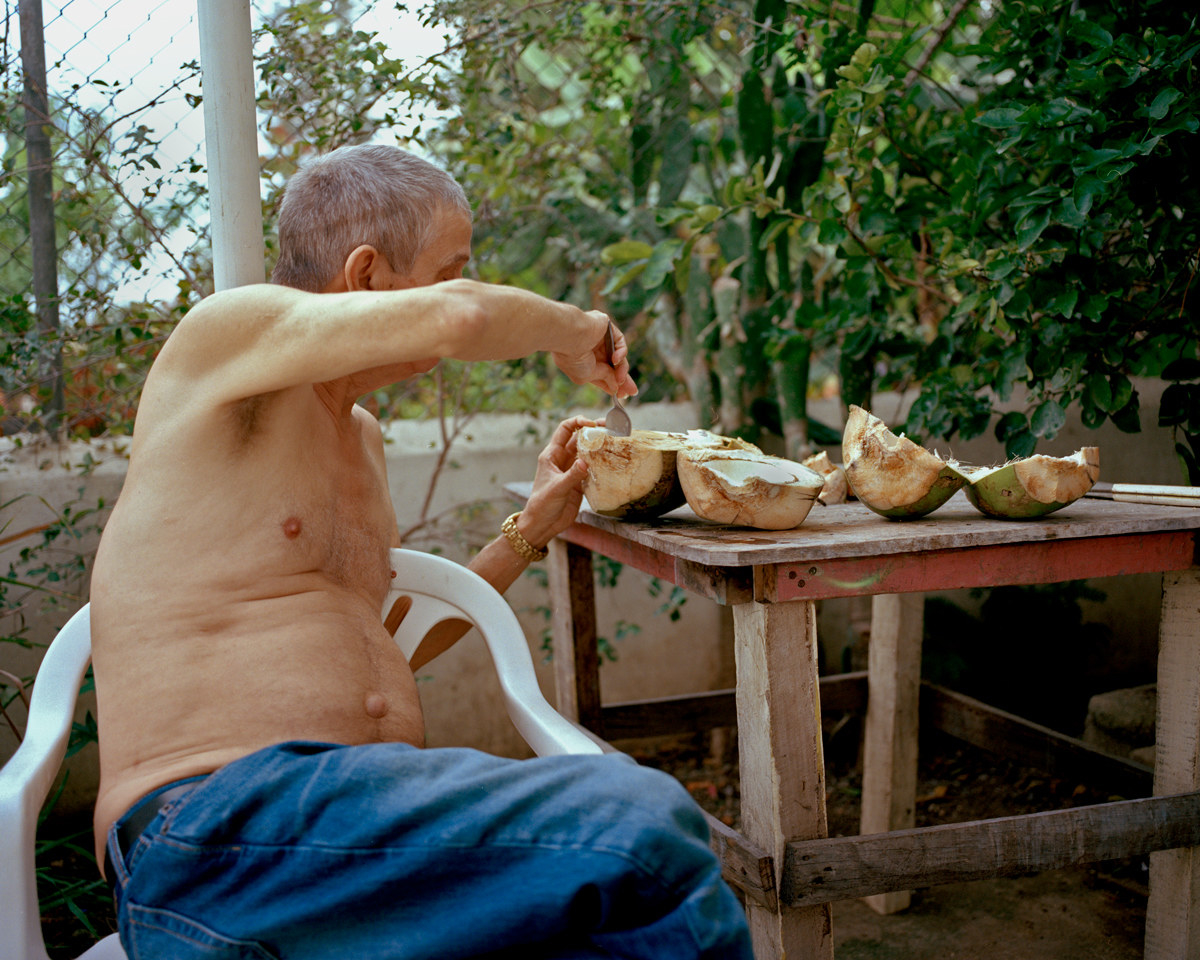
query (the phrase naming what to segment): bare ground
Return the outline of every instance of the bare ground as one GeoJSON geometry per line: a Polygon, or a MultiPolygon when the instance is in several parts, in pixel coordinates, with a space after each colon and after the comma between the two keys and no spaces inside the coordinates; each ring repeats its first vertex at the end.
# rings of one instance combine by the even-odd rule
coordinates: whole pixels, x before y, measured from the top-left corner
{"type": "MultiPolygon", "coordinates": [[[[1146,858],[1134,858],[1024,876],[933,887],[915,891],[911,907],[890,917],[877,914],[861,900],[833,904],[836,960],[1135,960],[1143,955],[1147,867],[1146,858]]],[[[916,825],[921,826],[1005,816],[1103,802],[1112,798],[1091,786],[1051,778],[936,734],[922,737],[916,825]]],[[[731,826],[739,827],[737,748],[728,733],[632,743],[625,746],[640,762],[667,770],[681,781],[701,806],[731,826]]],[[[852,746],[834,743],[827,754],[827,808],[830,836],[857,835],[862,776],[852,746]]]]}

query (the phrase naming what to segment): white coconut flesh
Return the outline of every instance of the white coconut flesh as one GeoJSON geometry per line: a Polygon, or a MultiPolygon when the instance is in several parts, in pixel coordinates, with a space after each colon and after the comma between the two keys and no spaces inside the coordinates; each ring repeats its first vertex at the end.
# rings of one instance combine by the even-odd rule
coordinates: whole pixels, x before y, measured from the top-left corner
{"type": "Polygon", "coordinates": [[[1027,493],[1035,499],[1043,503],[1070,502],[1084,495],[1099,478],[1099,451],[1097,447],[1084,447],[1070,457],[1058,458],[1036,455],[1015,463],[1015,471],[1027,493]]]}
{"type": "Polygon", "coordinates": [[[845,502],[848,496],[848,487],[845,472],[841,465],[832,463],[826,451],[806,457],[802,464],[820,474],[824,479],[824,486],[818,497],[819,501],[827,505],[839,504],[845,502]]]}
{"type": "Polygon", "coordinates": [[[615,436],[602,427],[585,427],[579,431],[577,445],[579,456],[589,465],[583,488],[589,506],[599,514],[626,519],[650,519],[684,504],[685,500],[677,475],[676,460],[679,451],[687,449],[737,447],[757,451],[751,443],[701,430],[674,432],[636,430],[628,437],[615,436]]]}
{"type": "Polygon", "coordinates": [[[699,517],[713,522],[765,529],[792,529],[802,523],[823,487],[824,477],[801,464],[753,451],[688,450],[681,453],[678,459],[679,478],[687,503],[699,517]]]}
{"type": "Polygon", "coordinates": [[[965,478],[950,464],[902,434],[894,434],[883,421],[856,405],[851,405],[843,438],[844,467],[849,485],[858,499],[875,511],[891,517],[917,517],[929,512],[946,501],[965,482],[965,478]]]}

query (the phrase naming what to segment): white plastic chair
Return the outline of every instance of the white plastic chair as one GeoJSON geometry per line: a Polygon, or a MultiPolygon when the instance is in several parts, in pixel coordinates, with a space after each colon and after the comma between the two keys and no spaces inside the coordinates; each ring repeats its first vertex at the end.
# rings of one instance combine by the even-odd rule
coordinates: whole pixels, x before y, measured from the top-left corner
{"type": "MultiPolygon", "coordinates": [[[[25,736],[17,751],[0,771],[0,960],[48,960],[41,932],[34,859],[37,820],[64,758],[78,694],[91,653],[89,610],[85,604],[58,633],[45,655],[33,688],[25,736]]],[[[390,551],[394,585],[382,608],[385,616],[399,596],[411,597],[412,606],[396,633],[396,642],[409,659],[431,627],[448,618],[466,620],[480,631],[492,655],[510,716],[518,731],[537,755],[605,753],[598,742],[555,711],[541,694],[526,639],[517,617],[499,592],[472,571],[447,559],[415,551],[400,549],[390,551]]],[[[115,933],[88,949],[79,960],[126,960],[115,933]]]]}

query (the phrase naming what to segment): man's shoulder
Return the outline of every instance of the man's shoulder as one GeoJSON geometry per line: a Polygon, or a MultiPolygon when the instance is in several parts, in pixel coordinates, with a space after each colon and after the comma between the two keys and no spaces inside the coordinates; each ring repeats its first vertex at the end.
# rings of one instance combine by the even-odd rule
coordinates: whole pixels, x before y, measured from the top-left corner
{"type": "Polygon", "coordinates": [[[156,363],[160,376],[169,370],[175,370],[189,378],[201,376],[254,349],[262,338],[257,333],[285,315],[298,298],[311,295],[289,288],[267,284],[255,284],[215,292],[202,299],[183,316],[169,336],[156,363]]]}
{"type": "Polygon", "coordinates": [[[211,293],[203,298],[191,308],[179,323],[178,328],[193,327],[216,318],[231,317],[250,323],[264,319],[306,297],[314,296],[303,291],[275,284],[261,283],[229,288],[211,293]]]}

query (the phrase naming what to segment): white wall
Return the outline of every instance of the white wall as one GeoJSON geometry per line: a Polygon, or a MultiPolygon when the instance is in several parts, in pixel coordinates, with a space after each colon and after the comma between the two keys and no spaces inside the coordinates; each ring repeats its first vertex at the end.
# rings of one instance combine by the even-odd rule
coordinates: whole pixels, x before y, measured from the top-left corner
{"type": "MultiPolygon", "coordinates": [[[[617,619],[642,625],[641,632],[616,643],[619,659],[602,667],[602,683],[606,702],[712,689],[733,685],[732,656],[727,615],[714,604],[692,597],[676,623],[656,613],[663,600],[648,595],[648,577],[626,568],[616,591],[597,590],[600,635],[613,638],[617,619]]],[[[6,440],[0,451],[0,504],[20,497],[4,514],[9,523],[0,538],[50,520],[60,505],[81,496],[83,502],[114,501],[124,476],[124,457],[110,446],[77,445],[61,449],[15,448],[6,440]],[[87,454],[99,464],[83,477],[77,466],[87,454]]],[[[507,755],[524,755],[524,747],[504,716],[497,684],[481,641],[471,634],[419,674],[430,745],[463,744],[507,755]]],[[[504,483],[532,478],[540,437],[552,425],[516,415],[481,418],[454,447],[453,465],[445,470],[432,506],[434,513],[479,496],[495,495],[497,501],[470,521],[489,535],[515,506],[501,494],[504,483]]],[[[1093,432],[1072,421],[1054,442],[1042,444],[1038,452],[1065,455],[1084,445],[1100,445],[1102,478],[1110,481],[1182,483],[1169,432],[1154,425],[1161,383],[1141,383],[1144,432],[1124,435],[1109,424],[1093,432]]],[[[1162,579],[1154,575],[1093,581],[1109,595],[1106,603],[1088,605],[1086,619],[1107,624],[1117,637],[1115,670],[1154,664],[1162,579]]],[[[392,493],[402,530],[414,521],[438,459],[439,430],[433,422],[400,422],[389,427],[387,446],[392,493]]],[[[553,681],[540,649],[548,597],[535,580],[525,576],[507,594],[526,628],[547,696],[553,701],[553,681]]],[[[864,606],[864,601],[828,601],[821,603],[821,627],[827,664],[836,673],[864,606]]],[[[690,406],[644,404],[632,408],[639,428],[683,430],[697,425],[690,406]]],[[[96,779],[94,749],[74,759],[67,803],[88,804],[96,779]]],[[[78,602],[68,599],[56,610],[29,609],[21,613],[33,626],[31,637],[46,641],[78,602]]],[[[953,453],[967,463],[1001,462],[1005,457],[991,433],[954,446],[953,453]]],[[[22,675],[34,672],[39,652],[0,643],[0,668],[22,675]]],[[[877,397],[873,411],[892,425],[902,422],[906,398],[877,397]]],[[[812,414],[833,426],[843,424],[839,400],[816,402],[812,414]]],[[[7,728],[0,725],[0,759],[7,758],[16,743],[7,728]]],[[[0,569],[24,541],[0,548],[0,569]]],[[[947,595],[968,608],[974,603],[965,590],[947,595]]],[[[84,583],[61,584],[64,594],[84,594],[84,583]]]]}
{"type": "MultiPolygon", "coordinates": [[[[617,619],[641,625],[641,631],[615,643],[619,658],[602,666],[604,698],[613,701],[708,689],[731,684],[730,651],[722,639],[720,610],[695,598],[684,605],[679,621],[655,613],[663,601],[648,594],[649,579],[633,569],[625,569],[615,590],[597,589],[599,634],[614,639],[617,619]]],[[[122,450],[107,444],[77,444],[59,448],[17,447],[5,440],[0,452],[0,504],[18,498],[4,513],[8,526],[0,538],[51,520],[61,505],[77,498],[93,505],[99,497],[110,507],[120,490],[126,463],[122,450]],[[99,464],[85,477],[78,472],[86,456],[99,464]]],[[[527,750],[504,714],[499,688],[482,641],[472,631],[455,648],[418,673],[430,745],[467,745],[505,755],[524,756],[527,750]]],[[[502,492],[505,483],[532,479],[541,442],[537,438],[556,424],[518,416],[481,417],[455,444],[451,464],[442,473],[431,508],[433,515],[472,499],[494,497],[470,521],[486,538],[495,535],[503,518],[518,507],[502,492]]],[[[438,425],[430,422],[392,423],[385,436],[391,489],[401,530],[415,522],[436,466],[440,444],[438,425]]],[[[541,650],[549,594],[528,575],[512,587],[507,596],[526,628],[546,696],[554,700],[552,671],[541,650]]],[[[30,623],[29,638],[46,643],[86,595],[86,582],[60,584],[65,597],[57,607],[44,608],[41,594],[21,616],[30,623]]],[[[90,806],[98,777],[95,749],[87,749],[72,759],[63,807],[90,806]]],[[[696,426],[690,407],[646,404],[636,408],[640,428],[681,430],[696,426]]],[[[0,667],[21,676],[34,673],[41,651],[0,643],[0,667]]],[[[0,570],[24,546],[36,541],[36,536],[0,547],[0,570]]],[[[6,725],[0,725],[0,761],[10,755],[16,742],[6,725]]],[[[443,551],[457,560],[466,560],[466,551],[451,544],[443,551]]],[[[68,549],[95,550],[94,535],[68,549]]],[[[94,710],[94,699],[88,696],[81,708],[94,710]]],[[[23,728],[23,711],[10,710],[23,728]]]]}

